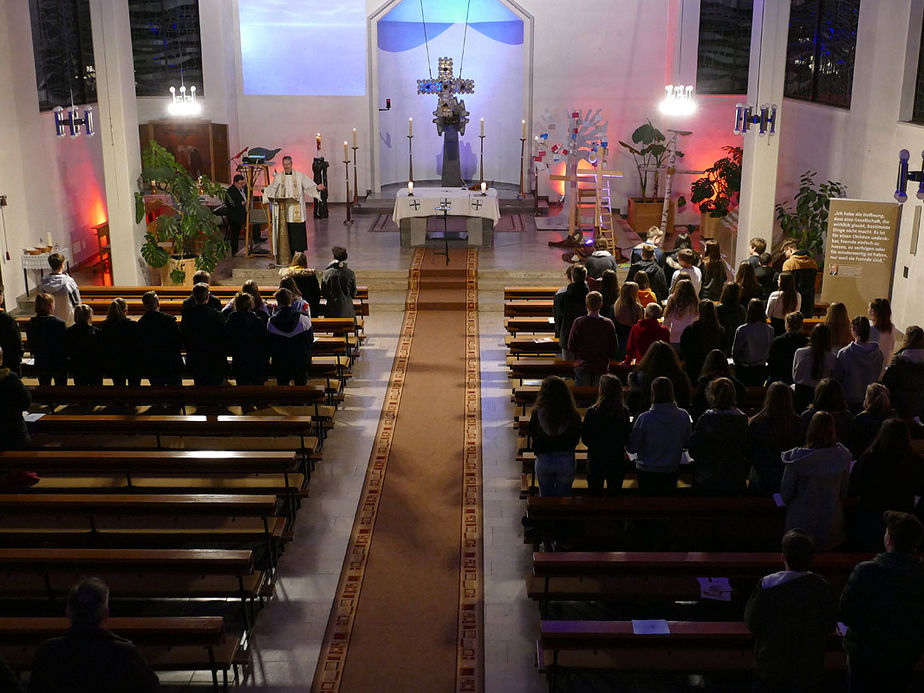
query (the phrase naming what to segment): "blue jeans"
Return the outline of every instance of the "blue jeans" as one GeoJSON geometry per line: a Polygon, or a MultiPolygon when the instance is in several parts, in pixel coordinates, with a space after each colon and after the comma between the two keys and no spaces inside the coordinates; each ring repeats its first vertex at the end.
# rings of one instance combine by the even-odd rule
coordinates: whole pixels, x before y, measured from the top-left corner
{"type": "Polygon", "coordinates": [[[540,496],[547,497],[554,497],[569,496],[576,471],[575,457],[574,452],[549,452],[536,454],[535,471],[536,478],[539,486],[540,496]]]}
{"type": "Polygon", "coordinates": [[[594,387],[598,386],[602,374],[589,372],[586,368],[575,368],[574,371],[575,385],[579,387],[594,387]]]}

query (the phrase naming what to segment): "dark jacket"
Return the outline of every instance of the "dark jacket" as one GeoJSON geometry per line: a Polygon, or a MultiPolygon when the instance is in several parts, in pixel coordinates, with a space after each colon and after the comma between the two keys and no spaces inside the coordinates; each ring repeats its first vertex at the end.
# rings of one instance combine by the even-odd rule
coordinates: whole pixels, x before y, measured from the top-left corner
{"type": "Polygon", "coordinates": [[[3,351],[3,365],[21,376],[22,343],[20,329],[15,319],[4,310],[0,309],[0,347],[3,351]]]}
{"type": "Polygon", "coordinates": [[[793,382],[792,374],[795,351],[806,346],[808,342],[808,336],[801,332],[787,332],[775,337],[771,345],[768,361],[769,370],[768,383],[782,382],[792,386],[793,382]]]}
{"type": "Polygon", "coordinates": [[[212,379],[223,377],[227,370],[227,365],[224,321],[218,309],[217,310],[209,303],[195,306],[183,315],[180,329],[186,349],[187,370],[195,377],[212,379]]]}
{"type": "Polygon", "coordinates": [[[776,685],[778,691],[790,690],[794,684],[800,686],[798,690],[811,690],[820,683],[825,657],[827,636],[834,630],[838,603],[831,586],[825,578],[812,572],[781,571],[764,577],[750,595],[745,611],[744,623],[755,636],[756,677],[765,685],[776,685]]]}
{"type": "Polygon", "coordinates": [[[181,378],[183,369],[182,350],[183,342],[179,326],[175,316],[158,311],[148,311],[137,320],[139,343],[139,351],[140,375],[160,381],[176,379],[181,378]]]}
{"type": "Polygon", "coordinates": [[[617,260],[609,251],[603,250],[595,251],[585,259],[584,264],[589,276],[595,279],[600,279],[606,269],[616,270],[618,266],[617,260]]]}
{"type": "Polygon", "coordinates": [[[310,318],[290,306],[277,311],[271,316],[267,325],[269,351],[274,365],[277,370],[306,369],[310,360],[313,335],[310,318]]]}
{"type": "Polygon", "coordinates": [[[882,373],[883,357],[877,342],[853,342],[838,351],[835,372],[835,377],[841,384],[845,398],[850,405],[856,406],[863,403],[867,386],[872,383],[878,381],[882,373]]]}
{"type": "Polygon", "coordinates": [[[16,373],[5,367],[0,367],[0,450],[16,450],[24,448],[29,440],[26,426],[21,413],[31,405],[31,396],[16,373]]]}
{"type": "Polygon", "coordinates": [[[583,283],[570,283],[562,294],[557,294],[553,300],[553,311],[555,315],[555,328],[556,334],[559,338],[562,348],[566,347],[567,342],[573,322],[579,317],[586,315],[585,299],[589,291],[587,284],[583,283]],[[559,309],[555,312],[555,302],[558,302],[559,309]]]}
{"type": "Polygon", "coordinates": [[[29,349],[35,361],[35,368],[39,371],[62,371],[66,369],[66,351],[64,337],[66,328],[63,320],[52,315],[32,317],[27,325],[27,337],[29,349]]]}
{"type": "MultiPolygon", "coordinates": [[[[196,306],[195,299],[191,293],[183,302],[181,306],[181,321],[190,310],[196,306]]],[[[207,305],[208,305],[220,312],[222,309],[221,300],[216,296],[210,293],[207,305]]]]}
{"type": "MultiPolygon", "coordinates": [[[[777,290],[777,283],[776,274],[772,267],[756,265],[754,269],[755,275],[760,286],[761,292],[760,298],[764,303],[766,307],[770,294],[777,290]]],[[[812,317],[810,314],[803,317],[812,317]]]]}
{"type": "Polygon", "coordinates": [[[588,449],[588,464],[593,465],[611,463],[623,463],[625,459],[625,450],[632,428],[628,412],[624,407],[619,413],[608,413],[600,411],[595,404],[586,410],[581,429],[581,439],[588,449]]]}
{"type": "MultiPolygon", "coordinates": [[[[828,412],[834,417],[837,437],[838,441],[846,446],[850,441],[853,417],[849,410],[845,410],[828,412]]],[[[813,406],[810,406],[800,414],[804,429],[807,431],[812,418],[816,411],[813,406]]]]}
{"type": "Polygon", "coordinates": [[[322,292],[327,301],[324,312],[325,317],[332,318],[355,318],[355,310],[352,302],[357,292],[354,272],[343,263],[333,260],[323,272],[321,286],[322,292]]]}
{"type": "MultiPolygon", "coordinates": [[[[648,410],[651,406],[650,396],[651,382],[660,374],[655,374],[650,381],[644,372],[636,370],[629,374],[628,379],[627,407],[636,416],[648,410]]],[[[691,387],[690,380],[685,372],[681,371],[681,377],[671,377],[674,386],[675,402],[679,408],[689,411],[691,399],[691,387]]]]}
{"type": "Polygon", "coordinates": [[[707,356],[713,349],[722,349],[727,339],[724,329],[720,326],[717,330],[707,326],[701,321],[697,319],[683,330],[680,341],[680,346],[684,361],[684,367],[692,382],[697,379],[707,356]]]}
{"type": "Polygon", "coordinates": [[[840,620],[849,627],[844,642],[850,660],[873,662],[886,669],[892,662],[896,666],[913,666],[924,648],[924,564],[915,554],[879,553],[873,560],[863,562],[855,567],[840,598],[840,620]]]}
{"type": "Polygon", "coordinates": [[[801,311],[804,317],[812,317],[814,313],[816,276],[818,271],[817,264],[807,250],[796,250],[792,256],[783,263],[782,270],[791,272],[794,276],[797,291],[801,294],[801,311]]]}
{"type": "MultiPolygon", "coordinates": [[[[696,419],[709,408],[706,396],[706,391],[709,384],[715,377],[726,377],[724,376],[717,376],[709,377],[708,375],[699,377],[695,382],[695,392],[690,403],[690,412],[693,418],[696,419]]],[[[747,387],[736,378],[730,377],[736,390],[736,402],[743,402],[747,396],[747,387]]]]}
{"type": "Polygon", "coordinates": [[[726,333],[726,342],[722,350],[729,354],[730,352],[735,333],[738,327],[744,324],[746,320],[746,312],[743,306],[737,304],[733,305],[718,304],[716,307],[716,313],[719,321],[726,333]]]}
{"type": "Polygon", "coordinates": [[[916,363],[902,358],[900,354],[896,354],[882,378],[882,382],[889,390],[891,402],[898,415],[904,418],[912,418],[916,416],[924,416],[924,363],[916,363]]]}
{"type": "Polygon", "coordinates": [[[234,227],[241,228],[246,222],[247,207],[246,204],[246,195],[247,191],[246,186],[242,192],[233,184],[226,189],[228,200],[225,206],[227,218],[234,227]]]}
{"type": "Polygon", "coordinates": [[[540,423],[539,410],[534,408],[529,423],[529,433],[531,441],[531,448],[535,453],[558,452],[574,452],[581,435],[581,421],[579,417],[568,423],[559,431],[552,433],[547,432],[540,423]]]}
{"type": "MultiPolygon", "coordinates": [[[[294,281],[304,301],[308,303],[312,317],[320,317],[320,310],[322,293],[320,284],[317,273],[312,269],[297,267],[290,267],[280,272],[280,275],[283,279],[291,277],[294,281]]],[[[336,317],[328,314],[327,313],[326,317],[336,317]]]]}
{"type": "Polygon", "coordinates": [[[883,413],[863,410],[853,419],[847,444],[854,456],[854,460],[859,460],[861,456],[873,442],[878,434],[882,423],[888,418],[895,415],[891,412],[883,413]]]}
{"type": "Polygon", "coordinates": [[[774,431],[769,417],[752,417],[748,424],[747,455],[752,467],[750,478],[749,490],[764,495],[769,495],[779,492],[784,469],[781,457],[783,452],[800,446],[804,440],[804,429],[801,418],[794,414],[790,436],[781,435],[774,431]]]}
{"type": "Polygon", "coordinates": [[[584,369],[593,374],[602,374],[607,372],[610,360],[613,359],[618,347],[616,332],[612,321],[606,317],[586,315],[575,319],[567,343],[568,349],[574,353],[575,361],[575,367],[584,369]]]}
{"type": "Polygon", "coordinates": [[[106,374],[113,378],[123,378],[132,379],[140,377],[138,370],[139,365],[138,360],[139,335],[137,323],[129,318],[111,320],[107,318],[100,324],[100,340],[104,357],[103,369],[106,374]]]}
{"type": "Polygon", "coordinates": [[[268,337],[266,323],[252,311],[233,312],[228,318],[226,330],[228,350],[232,360],[231,368],[233,376],[258,376],[267,372],[268,362],[268,337]]]}
{"type": "Polygon", "coordinates": [[[634,276],[639,272],[644,272],[649,276],[651,290],[655,293],[659,302],[666,300],[668,296],[668,287],[667,282],[663,268],[659,265],[655,259],[648,261],[640,259],[638,261],[634,261],[630,267],[626,281],[633,281],[634,276]]]}
{"type": "Polygon", "coordinates": [[[103,373],[103,362],[101,358],[102,346],[99,330],[93,325],[75,324],[65,330],[65,340],[69,373],[74,377],[75,383],[96,384],[101,384],[103,373]]]}
{"type": "Polygon", "coordinates": [[[747,417],[737,409],[721,410],[709,409],[698,418],[687,447],[694,462],[694,487],[699,493],[714,494],[735,494],[744,492],[750,464],[746,455],[747,443],[747,417]]]}
{"type": "Polygon", "coordinates": [[[135,646],[129,641],[101,628],[75,628],[70,629],[64,636],[47,640],[37,648],[33,662],[30,692],[35,693],[145,693],[157,689],[159,679],[153,674],[135,646]]]}
{"type": "Polygon", "coordinates": [[[894,457],[890,455],[875,454],[871,451],[860,455],[851,472],[848,495],[859,498],[858,508],[880,516],[886,510],[912,512],[915,504],[915,497],[924,495],[924,460],[918,455],[913,453],[905,457],[894,457]]]}
{"type": "Polygon", "coordinates": [[[724,261],[715,262],[708,268],[703,262],[702,273],[702,281],[699,294],[700,299],[715,301],[719,300],[727,275],[726,269],[724,261]]]}

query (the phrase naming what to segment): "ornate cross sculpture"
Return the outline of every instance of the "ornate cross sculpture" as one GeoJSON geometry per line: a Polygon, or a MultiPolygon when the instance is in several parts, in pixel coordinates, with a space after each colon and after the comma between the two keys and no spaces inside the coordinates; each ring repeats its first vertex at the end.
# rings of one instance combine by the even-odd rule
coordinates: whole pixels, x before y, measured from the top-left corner
{"type": "Polygon", "coordinates": [[[453,58],[441,57],[438,62],[438,79],[417,79],[417,94],[438,94],[438,102],[433,121],[437,125],[438,134],[442,136],[445,125],[454,125],[462,135],[470,113],[465,108],[464,100],[458,100],[454,94],[474,94],[474,80],[457,78],[453,76],[453,58]]]}

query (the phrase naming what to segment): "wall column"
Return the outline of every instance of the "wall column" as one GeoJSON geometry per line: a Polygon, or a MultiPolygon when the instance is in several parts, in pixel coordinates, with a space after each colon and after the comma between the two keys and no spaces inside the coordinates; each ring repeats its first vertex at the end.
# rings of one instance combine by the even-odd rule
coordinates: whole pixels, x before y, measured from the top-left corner
{"type": "MultiPolygon", "coordinates": [[[[782,106],[790,8],[790,0],[754,0],[753,11],[747,103],[757,109],[763,104],[774,104],[778,106],[775,135],[759,136],[754,128],[743,136],[743,159],[736,258],[740,261],[748,256],[750,239],[759,236],[772,243],[780,132],[785,116],[782,106]]],[[[734,115],[729,112],[729,123],[734,115]]]]}
{"type": "Polygon", "coordinates": [[[112,252],[113,280],[116,285],[135,285],[143,283],[140,250],[145,230],[144,224],[136,224],[134,196],[141,171],[141,162],[128,3],[103,0],[90,0],[90,6],[99,108],[97,131],[101,141],[112,252]]]}

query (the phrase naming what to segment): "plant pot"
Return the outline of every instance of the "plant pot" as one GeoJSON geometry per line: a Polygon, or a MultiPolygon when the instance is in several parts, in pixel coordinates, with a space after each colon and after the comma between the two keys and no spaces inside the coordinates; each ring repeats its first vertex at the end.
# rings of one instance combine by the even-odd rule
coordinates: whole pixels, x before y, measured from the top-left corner
{"type": "Polygon", "coordinates": [[[716,240],[719,244],[721,252],[732,258],[736,256],[737,230],[737,223],[731,223],[727,216],[719,218],[710,216],[709,214],[701,214],[700,232],[703,240],[711,239],[716,240]]]}
{"type": "Polygon", "coordinates": [[[161,268],[161,284],[165,286],[177,285],[192,286],[196,259],[195,257],[182,259],[171,257],[168,261],[167,265],[161,268]],[[172,270],[180,268],[185,272],[184,281],[178,284],[171,279],[172,270]]]}
{"type": "MultiPolygon", "coordinates": [[[[628,222],[632,229],[644,237],[651,226],[660,227],[663,208],[663,197],[644,201],[640,198],[629,198],[628,205],[628,222]]],[[[669,236],[673,231],[674,221],[674,202],[671,201],[666,232],[669,236]]]]}

